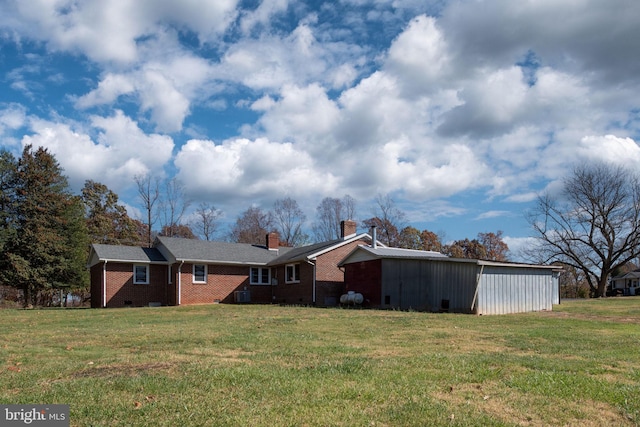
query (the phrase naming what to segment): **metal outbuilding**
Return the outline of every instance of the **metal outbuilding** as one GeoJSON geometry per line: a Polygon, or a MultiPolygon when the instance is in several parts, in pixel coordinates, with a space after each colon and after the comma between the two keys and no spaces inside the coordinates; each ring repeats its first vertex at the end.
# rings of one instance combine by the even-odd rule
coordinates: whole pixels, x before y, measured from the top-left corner
{"type": "Polygon", "coordinates": [[[559,303],[559,268],[555,266],[537,265],[454,258],[436,252],[389,248],[359,246],[340,262],[339,266],[344,269],[346,291],[361,293],[367,305],[382,308],[413,309],[421,311],[446,311],[487,315],[552,310],[552,306],[559,303]]]}

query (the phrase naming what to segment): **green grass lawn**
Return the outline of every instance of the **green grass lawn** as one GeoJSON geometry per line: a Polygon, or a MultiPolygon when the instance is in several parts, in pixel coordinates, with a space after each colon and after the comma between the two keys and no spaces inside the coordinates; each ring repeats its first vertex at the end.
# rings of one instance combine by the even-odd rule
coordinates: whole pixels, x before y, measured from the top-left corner
{"type": "Polygon", "coordinates": [[[430,425],[488,426],[625,426],[640,425],[640,297],[566,302],[554,308],[554,312],[480,317],[471,315],[365,310],[322,309],[251,305],[222,305],[128,309],[0,310],[0,403],[71,404],[71,425],[86,426],[421,426],[430,425]]]}

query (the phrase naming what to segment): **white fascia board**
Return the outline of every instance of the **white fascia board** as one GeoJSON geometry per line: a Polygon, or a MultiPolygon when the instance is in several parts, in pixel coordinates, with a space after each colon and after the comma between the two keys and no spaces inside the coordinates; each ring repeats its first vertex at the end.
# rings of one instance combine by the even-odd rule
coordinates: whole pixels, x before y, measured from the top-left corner
{"type": "MultiPolygon", "coordinates": [[[[368,233],[364,233],[359,235],[355,235],[332,246],[319,251],[309,255],[307,257],[308,260],[315,260],[319,256],[345,245],[363,238],[369,238],[371,241],[371,237],[368,233]]],[[[387,247],[381,244],[380,244],[382,247],[387,247]]]]}
{"type": "Polygon", "coordinates": [[[144,264],[150,264],[167,265],[171,264],[167,261],[161,261],[139,260],[134,260],[120,259],[100,258],[99,261],[103,261],[113,263],[123,263],[144,264]]]}
{"type": "Polygon", "coordinates": [[[268,263],[248,262],[226,261],[211,260],[207,260],[189,259],[176,258],[176,262],[179,262],[191,264],[207,264],[224,265],[247,266],[266,266],[268,263]]]}

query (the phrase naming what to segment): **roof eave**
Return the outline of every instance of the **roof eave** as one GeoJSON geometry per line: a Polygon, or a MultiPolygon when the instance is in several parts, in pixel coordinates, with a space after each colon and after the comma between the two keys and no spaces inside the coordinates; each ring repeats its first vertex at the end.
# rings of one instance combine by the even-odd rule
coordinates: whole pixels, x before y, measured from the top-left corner
{"type": "MultiPolygon", "coordinates": [[[[102,257],[103,258],[98,258],[98,262],[112,262],[125,263],[148,264],[170,265],[170,262],[166,261],[139,260],[125,259],[112,258],[102,257]]],[[[98,264],[99,263],[95,263],[91,266],[98,264]]]]}
{"type": "Polygon", "coordinates": [[[176,262],[182,263],[199,264],[208,264],[225,265],[248,266],[266,266],[269,262],[264,262],[244,261],[240,262],[236,261],[209,260],[200,259],[180,258],[176,258],[176,262]]]}
{"type": "Polygon", "coordinates": [[[313,260],[322,255],[335,249],[363,238],[367,238],[371,239],[371,236],[367,233],[363,233],[358,235],[357,234],[333,245],[329,247],[314,253],[310,254],[305,258],[308,260],[313,260]]]}

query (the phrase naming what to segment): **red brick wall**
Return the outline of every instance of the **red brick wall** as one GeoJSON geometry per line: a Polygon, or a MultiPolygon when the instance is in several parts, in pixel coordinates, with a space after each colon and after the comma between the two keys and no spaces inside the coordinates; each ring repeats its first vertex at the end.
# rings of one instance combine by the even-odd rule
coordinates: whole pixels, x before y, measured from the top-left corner
{"type": "Polygon", "coordinates": [[[91,290],[91,308],[101,308],[103,303],[103,294],[102,290],[103,278],[102,271],[103,273],[103,263],[93,265],[90,270],[91,290]]]}
{"type": "Polygon", "coordinates": [[[275,287],[268,285],[250,285],[251,297],[251,303],[273,303],[273,291],[275,287]]]}
{"type": "Polygon", "coordinates": [[[364,261],[345,265],[345,291],[354,291],[363,295],[364,301],[363,305],[368,305],[374,307],[379,307],[382,305],[381,296],[381,260],[374,260],[370,261],[364,261]]]}
{"type": "Polygon", "coordinates": [[[285,265],[278,266],[272,269],[272,276],[278,280],[278,285],[273,287],[274,297],[274,302],[284,304],[312,304],[313,266],[305,261],[296,263],[300,265],[300,281],[297,283],[286,283],[285,278],[285,265]]]}
{"type": "Polygon", "coordinates": [[[250,266],[239,266],[207,265],[207,279],[206,283],[193,283],[193,268],[192,264],[184,263],[181,269],[181,305],[192,304],[202,304],[218,302],[227,303],[234,303],[234,292],[237,291],[249,290],[251,294],[251,302],[264,303],[270,303],[272,299],[271,289],[271,285],[250,285],[249,280],[250,266]]]}
{"type": "MultiPolygon", "coordinates": [[[[365,243],[363,240],[358,240],[335,249],[319,256],[316,261],[316,305],[321,306],[337,304],[341,295],[345,293],[344,282],[344,272],[336,265],[343,259],[356,247],[365,243]]],[[[288,304],[313,304],[313,266],[303,260],[300,264],[300,283],[290,284],[285,283],[285,265],[273,269],[272,272],[278,280],[278,285],[274,287],[274,302],[288,304]]]]}
{"type": "MultiPolygon", "coordinates": [[[[167,265],[149,265],[149,284],[133,284],[133,265],[129,263],[122,263],[108,262],[106,268],[107,280],[107,290],[106,295],[107,307],[140,306],[145,306],[152,302],[159,302],[165,306],[167,303],[166,291],[167,271],[167,265]],[[129,301],[131,304],[124,304],[129,301]]],[[[102,269],[102,263],[93,267],[102,269]]]]}
{"type": "Polygon", "coordinates": [[[339,303],[340,296],[346,292],[344,284],[345,278],[343,270],[337,267],[338,263],[344,259],[357,246],[365,244],[364,240],[358,240],[319,256],[316,262],[316,304],[322,306],[335,304],[339,303]]]}

